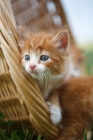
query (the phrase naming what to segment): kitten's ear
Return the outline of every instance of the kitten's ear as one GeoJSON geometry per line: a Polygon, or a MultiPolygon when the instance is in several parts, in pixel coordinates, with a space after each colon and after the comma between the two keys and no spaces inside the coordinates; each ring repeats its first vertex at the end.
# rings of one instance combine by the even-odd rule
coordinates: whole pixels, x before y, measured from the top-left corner
{"type": "Polygon", "coordinates": [[[18,43],[19,47],[22,47],[24,43],[24,41],[30,37],[32,36],[26,31],[26,29],[22,26],[20,26],[17,28],[18,30],[17,29],[19,37],[19,42],[18,43]]]}
{"type": "Polygon", "coordinates": [[[66,50],[68,48],[68,44],[69,40],[68,37],[69,39],[68,32],[67,30],[63,30],[60,32],[52,39],[56,45],[58,49],[62,50],[66,50]]]}

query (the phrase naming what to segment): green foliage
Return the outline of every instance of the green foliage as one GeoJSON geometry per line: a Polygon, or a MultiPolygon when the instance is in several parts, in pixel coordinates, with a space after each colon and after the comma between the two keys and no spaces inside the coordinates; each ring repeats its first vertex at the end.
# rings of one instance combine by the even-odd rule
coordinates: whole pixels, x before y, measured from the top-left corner
{"type": "Polygon", "coordinates": [[[5,117],[3,113],[1,111],[0,113],[0,119],[3,119],[5,117]]]}
{"type": "MultiPolygon", "coordinates": [[[[7,131],[5,130],[1,130],[0,128],[0,140],[35,140],[34,138],[34,134],[32,132],[32,134],[27,130],[26,129],[25,134],[21,131],[17,131],[19,130],[11,132],[11,135],[9,136],[7,135],[7,131]],[[23,134],[23,135],[22,136],[22,134],[23,134]]],[[[40,140],[41,140],[41,136],[39,135],[36,140],[40,140]]]]}
{"type": "Polygon", "coordinates": [[[18,136],[16,131],[13,131],[11,135],[12,140],[20,140],[22,139],[18,137],[20,136],[18,136]]]}
{"type": "Polygon", "coordinates": [[[85,129],[84,136],[84,140],[87,140],[87,134],[85,129]]]}
{"type": "Polygon", "coordinates": [[[23,124],[21,129],[13,130],[13,122],[10,120],[6,122],[4,120],[4,115],[1,111],[0,113],[0,140],[41,140],[41,136],[39,135],[38,134],[37,138],[33,136],[35,136],[35,130],[34,132],[30,132],[30,131],[26,129],[26,131],[23,126],[23,124]]]}
{"type": "Polygon", "coordinates": [[[89,51],[85,52],[85,56],[86,58],[85,62],[85,66],[87,73],[87,74],[92,75],[93,75],[93,50],[91,51],[89,51]]]}

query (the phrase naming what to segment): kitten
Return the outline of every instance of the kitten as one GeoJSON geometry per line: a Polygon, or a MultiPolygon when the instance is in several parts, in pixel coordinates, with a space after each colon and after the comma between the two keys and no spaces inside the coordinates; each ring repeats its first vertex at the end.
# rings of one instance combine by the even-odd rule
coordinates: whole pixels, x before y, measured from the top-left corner
{"type": "MultiPolygon", "coordinates": [[[[78,47],[74,46],[74,48],[72,45],[69,49],[69,57],[70,55],[69,60],[70,58],[69,63],[70,63],[69,68],[69,72],[68,72],[69,74],[69,78],[79,77],[82,76],[82,77],[86,75],[85,73],[84,64],[84,60],[85,60],[84,56],[82,52],[78,47]]],[[[51,95],[50,93],[51,98],[50,96],[48,99],[48,105],[50,112],[50,116],[52,123],[57,124],[60,126],[57,122],[59,122],[55,120],[57,120],[59,115],[57,114],[60,114],[60,109],[58,112],[58,108],[61,108],[60,105],[58,98],[59,98],[58,95],[59,94],[55,94],[55,93],[51,95]]],[[[62,114],[62,111],[61,112],[62,114]]]]}
{"type": "MultiPolygon", "coordinates": [[[[50,92],[55,89],[57,89],[65,83],[69,76],[68,74],[69,68],[69,55],[68,46],[69,44],[68,33],[66,29],[61,30],[58,34],[54,36],[43,32],[31,35],[28,36],[28,33],[24,32],[23,35],[27,36],[27,38],[23,45],[20,49],[21,57],[21,61],[22,67],[24,67],[26,72],[27,72],[34,78],[35,78],[43,95],[46,101],[49,96],[50,92]]],[[[59,103],[59,98],[56,98],[58,105],[59,106],[53,105],[49,102],[47,102],[48,106],[52,105],[50,111],[51,116],[50,117],[53,123],[55,124],[59,123],[62,118],[61,111],[59,103]]]]}
{"type": "Polygon", "coordinates": [[[83,138],[84,132],[86,128],[86,130],[88,129],[92,126],[93,120],[93,76],[88,76],[90,77],[84,77],[72,78],[67,81],[63,86],[56,91],[52,92],[51,96],[48,98],[51,98],[52,94],[55,95],[54,98],[59,94],[59,96],[61,107],[63,112],[62,114],[63,118],[61,123],[62,127],[62,129],[59,138],[56,140],[78,140],[82,138],[83,138]]]}

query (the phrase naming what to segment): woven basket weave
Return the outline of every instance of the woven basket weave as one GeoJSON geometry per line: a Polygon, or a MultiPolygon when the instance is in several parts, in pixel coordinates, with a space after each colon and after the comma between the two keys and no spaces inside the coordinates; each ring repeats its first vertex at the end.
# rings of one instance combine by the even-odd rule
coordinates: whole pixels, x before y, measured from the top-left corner
{"type": "Polygon", "coordinates": [[[70,41],[71,39],[72,44],[75,43],[74,38],[70,30],[69,25],[68,23],[63,9],[62,2],[59,1],[61,0],[11,0],[11,2],[14,14],[15,19],[18,26],[23,25],[29,32],[33,33],[41,31],[54,32],[59,29],[63,26],[67,25],[69,29],[70,37],[70,41]]]}
{"type": "Polygon", "coordinates": [[[13,12],[12,12],[10,0],[0,0],[1,11],[0,16],[0,31],[1,29],[0,38],[0,111],[1,111],[5,114],[6,118],[6,119],[10,119],[15,121],[18,120],[29,120],[31,123],[40,134],[44,136],[48,139],[55,139],[55,137],[57,137],[59,131],[58,130],[55,126],[51,124],[49,117],[49,112],[45,102],[41,94],[37,85],[33,79],[26,74],[23,74],[20,69],[21,68],[19,58],[19,53],[17,44],[18,40],[18,36],[17,34],[15,21],[13,16],[13,12]]]}

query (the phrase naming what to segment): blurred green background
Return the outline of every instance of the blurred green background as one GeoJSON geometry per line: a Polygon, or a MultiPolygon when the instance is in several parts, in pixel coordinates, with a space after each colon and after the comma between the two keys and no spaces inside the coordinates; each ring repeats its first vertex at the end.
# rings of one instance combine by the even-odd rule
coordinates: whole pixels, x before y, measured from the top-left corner
{"type": "Polygon", "coordinates": [[[89,44],[82,46],[83,51],[84,49],[85,61],[85,65],[84,63],[86,70],[87,74],[89,75],[93,75],[93,44],[89,44]]]}

